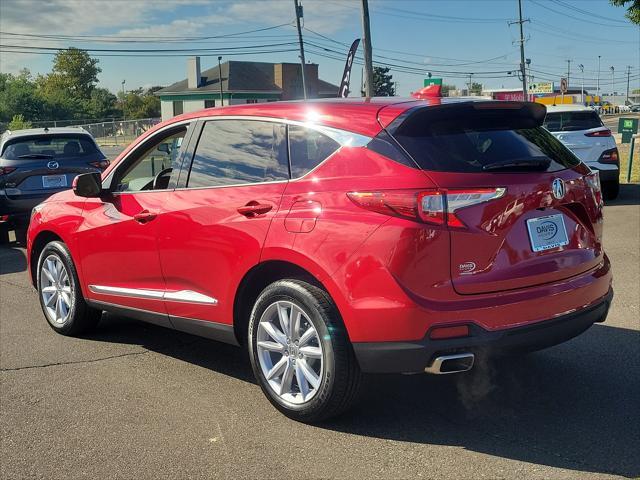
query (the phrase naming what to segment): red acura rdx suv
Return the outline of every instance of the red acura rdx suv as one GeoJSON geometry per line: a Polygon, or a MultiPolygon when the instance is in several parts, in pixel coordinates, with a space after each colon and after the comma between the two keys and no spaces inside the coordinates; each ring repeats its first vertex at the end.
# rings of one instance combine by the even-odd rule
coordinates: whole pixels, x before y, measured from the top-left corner
{"type": "Polygon", "coordinates": [[[57,194],[33,209],[27,242],[30,273],[48,323],[59,334],[76,335],[96,326],[103,310],[248,348],[257,381],[274,407],[295,419],[312,423],[344,411],[355,399],[364,372],[451,373],[470,370],[478,353],[524,352],[560,343],[605,320],[612,298],[610,263],[602,248],[602,197],[598,176],[542,127],[546,107],[534,103],[436,99],[376,98],[301,102],[283,102],[223,107],[182,115],[158,126],[135,141],[104,173],[77,176],[73,190],[57,194]]]}

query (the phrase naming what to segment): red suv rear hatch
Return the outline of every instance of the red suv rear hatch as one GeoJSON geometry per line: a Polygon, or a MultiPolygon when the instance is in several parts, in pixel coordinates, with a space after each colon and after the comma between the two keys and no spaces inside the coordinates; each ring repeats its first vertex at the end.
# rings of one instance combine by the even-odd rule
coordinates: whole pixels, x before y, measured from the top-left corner
{"type": "Polygon", "coordinates": [[[387,130],[438,187],[443,199],[446,221],[450,231],[451,253],[450,265],[452,282],[456,291],[462,294],[479,294],[522,288],[566,279],[596,267],[603,259],[601,240],[601,199],[598,178],[567,149],[541,126],[546,110],[542,105],[517,102],[459,102],[437,106],[417,107],[407,112],[387,126],[387,130]]]}

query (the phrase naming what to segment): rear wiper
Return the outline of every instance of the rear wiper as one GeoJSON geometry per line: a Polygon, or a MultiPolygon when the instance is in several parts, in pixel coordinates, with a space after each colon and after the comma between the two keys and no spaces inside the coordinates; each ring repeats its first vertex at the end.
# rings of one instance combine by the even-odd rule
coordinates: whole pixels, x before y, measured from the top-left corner
{"type": "Polygon", "coordinates": [[[30,158],[35,159],[53,158],[53,155],[36,153],[30,153],[32,154],[27,154],[18,156],[18,158],[23,159],[23,158],[28,159],[30,158]]]}
{"type": "Polygon", "coordinates": [[[515,168],[516,169],[545,169],[549,167],[551,160],[549,159],[541,159],[537,160],[529,158],[529,159],[516,160],[505,162],[496,162],[487,164],[482,167],[483,171],[507,169],[515,168]]]}

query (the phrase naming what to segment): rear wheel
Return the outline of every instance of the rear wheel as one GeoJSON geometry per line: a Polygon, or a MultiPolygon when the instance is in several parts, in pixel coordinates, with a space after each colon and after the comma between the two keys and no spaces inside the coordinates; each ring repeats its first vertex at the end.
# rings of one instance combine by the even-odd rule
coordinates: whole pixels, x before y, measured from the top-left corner
{"type": "Polygon", "coordinates": [[[602,187],[603,193],[605,200],[612,200],[618,197],[620,184],[619,185],[619,180],[613,180],[615,181],[604,182],[602,187]]]}
{"type": "Polygon", "coordinates": [[[288,417],[303,422],[315,422],[335,416],[349,408],[356,400],[361,381],[361,374],[336,307],[325,291],[308,283],[297,280],[282,280],[269,285],[259,296],[252,311],[249,327],[249,352],[254,373],[263,391],[274,406],[288,417]]]}
{"type": "Polygon", "coordinates": [[[100,319],[102,312],[92,308],[87,305],[82,295],[76,270],[70,254],[65,244],[56,240],[47,244],[39,256],[37,274],[37,286],[42,310],[51,328],[61,334],[71,336],[78,335],[95,327],[100,319]]]}

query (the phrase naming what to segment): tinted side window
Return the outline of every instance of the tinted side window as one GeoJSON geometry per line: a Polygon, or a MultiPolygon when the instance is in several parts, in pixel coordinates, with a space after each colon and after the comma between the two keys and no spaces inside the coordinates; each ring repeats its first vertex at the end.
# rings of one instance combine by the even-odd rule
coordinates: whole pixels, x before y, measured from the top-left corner
{"type": "Polygon", "coordinates": [[[257,183],[269,181],[288,180],[289,176],[286,148],[285,134],[286,130],[284,125],[276,123],[250,120],[221,120],[207,122],[204,126],[197,146],[187,184],[191,188],[257,183]]]}
{"type": "Polygon", "coordinates": [[[323,134],[315,130],[295,125],[289,126],[289,146],[291,162],[291,172],[292,178],[297,178],[304,175],[313,169],[337,150],[340,146],[337,142],[323,134]]]}

